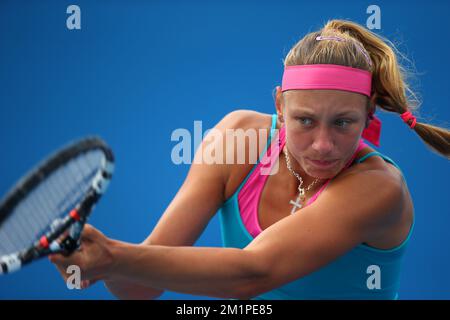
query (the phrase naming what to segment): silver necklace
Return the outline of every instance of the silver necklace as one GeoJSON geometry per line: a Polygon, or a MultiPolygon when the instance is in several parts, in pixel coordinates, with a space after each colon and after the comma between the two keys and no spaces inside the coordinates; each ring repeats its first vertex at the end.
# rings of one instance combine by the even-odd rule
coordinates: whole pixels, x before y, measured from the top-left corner
{"type": "Polygon", "coordinates": [[[284,154],[286,159],[286,164],[288,169],[299,181],[298,191],[299,193],[295,202],[292,200],[288,203],[293,205],[291,212],[291,214],[292,214],[299,209],[303,207],[303,204],[305,200],[305,196],[306,192],[310,190],[312,186],[313,186],[321,179],[317,178],[306,188],[302,188],[303,183],[303,179],[302,178],[298,173],[293,170],[291,166],[290,159],[287,152],[287,146],[285,145],[283,149],[284,154]]]}

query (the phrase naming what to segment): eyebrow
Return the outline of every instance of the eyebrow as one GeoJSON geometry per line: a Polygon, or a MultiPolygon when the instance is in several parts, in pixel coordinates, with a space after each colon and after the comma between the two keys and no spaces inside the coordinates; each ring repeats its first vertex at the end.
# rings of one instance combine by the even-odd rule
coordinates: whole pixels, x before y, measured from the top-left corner
{"type": "MultiPolygon", "coordinates": [[[[356,112],[352,110],[347,110],[349,111],[343,111],[336,114],[334,115],[339,116],[344,116],[348,115],[352,116],[356,116],[358,115],[357,112],[356,112]]],[[[315,113],[309,110],[303,109],[301,110],[299,110],[296,112],[311,116],[315,116],[315,113]]]]}

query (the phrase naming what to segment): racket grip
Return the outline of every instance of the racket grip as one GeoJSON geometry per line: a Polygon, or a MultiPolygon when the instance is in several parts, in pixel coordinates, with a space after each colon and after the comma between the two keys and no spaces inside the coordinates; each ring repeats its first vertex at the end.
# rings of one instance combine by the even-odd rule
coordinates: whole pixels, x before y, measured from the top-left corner
{"type": "Polygon", "coordinates": [[[85,223],[85,219],[81,219],[81,220],[73,224],[70,228],[68,236],[63,239],[59,244],[60,250],[63,255],[67,256],[71,254],[80,247],[81,243],[80,239],[83,228],[85,223]]]}
{"type": "Polygon", "coordinates": [[[2,274],[11,273],[20,269],[22,265],[22,264],[18,255],[16,254],[12,254],[10,255],[1,257],[0,260],[0,274],[2,274]]]}
{"type": "Polygon", "coordinates": [[[75,239],[70,236],[67,236],[60,245],[61,249],[61,254],[65,256],[68,256],[72,254],[75,250],[79,248],[80,244],[80,242],[78,238],[75,238],[75,239]]]}

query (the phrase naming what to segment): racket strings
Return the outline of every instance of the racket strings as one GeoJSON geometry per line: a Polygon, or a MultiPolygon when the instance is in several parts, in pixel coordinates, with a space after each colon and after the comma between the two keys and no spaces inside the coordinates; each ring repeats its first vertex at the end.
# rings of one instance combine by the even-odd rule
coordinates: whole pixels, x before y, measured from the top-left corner
{"type": "Polygon", "coordinates": [[[92,150],[78,156],[52,173],[21,201],[7,219],[3,221],[0,231],[0,256],[6,254],[12,253],[28,247],[49,230],[49,226],[55,219],[64,217],[83,197],[91,185],[93,179],[101,167],[104,156],[103,152],[99,150],[92,150]]]}
{"type": "Polygon", "coordinates": [[[9,241],[7,241],[6,250],[10,252],[13,246],[25,243],[29,245],[29,240],[25,238],[21,235],[28,234],[32,234],[34,239],[42,232],[55,217],[54,213],[61,214],[68,210],[70,203],[65,195],[70,191],[73,196],[73,201],[79,199],[82,191],[87,189],[86,183],[84,183],[78,178],[87,172],[77,168],[77,177],[74,178],[75,168],[72,164],[80,161],[73,161],[70,165],[62,169],[60,173],[52,175],[45,184],[39,188],[23,202],[22,208],[18,207],[14,213],[14,219],[10,219],[11,223],[10,226],[4,226],[3,230],[8,229],[9,231],[6,235],[9,241]],[[70,190],[68,185],[63,180],[73,180],[78,188],[70,190]],[[64,198],[65,205],[61,206],[61,201],[55,200],[64,198]],[[25,216],[22,212],[27,212],[27,221],[24,220],[25,216]],[[48,214],[53,211],[53,214],[48,214]],[[54,205],[56,202],[58,205],[54,205]]]}

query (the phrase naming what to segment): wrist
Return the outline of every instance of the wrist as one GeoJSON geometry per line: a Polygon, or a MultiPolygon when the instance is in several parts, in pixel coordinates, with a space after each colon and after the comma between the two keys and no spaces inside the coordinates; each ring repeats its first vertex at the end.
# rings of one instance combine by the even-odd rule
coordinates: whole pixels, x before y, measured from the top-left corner
{"type": "Polygon", "coordinates": [[[107,261],[105,270],[105,274],[103,278],[104,282],[113,282],[119,280],[119,275],[118,268],[119,270],[120,253],[126,243],[117,240],[109,239],[106,247],[107,251],[107,261]]]}

